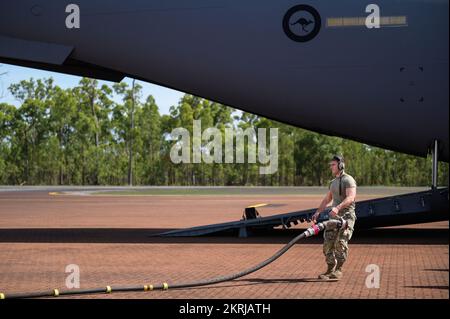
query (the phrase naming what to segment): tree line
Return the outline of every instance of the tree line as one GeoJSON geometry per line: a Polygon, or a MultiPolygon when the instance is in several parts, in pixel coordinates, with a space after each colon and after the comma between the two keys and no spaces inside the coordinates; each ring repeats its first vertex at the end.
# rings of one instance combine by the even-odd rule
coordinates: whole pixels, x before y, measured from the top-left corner
{"type": "MultiPolygon", "coordinates": [[[[18,107],[0,102],[0,184],[9,185],[181,185],[217,185],[290,186],[327,185],[331,177],[327,165],[332,154],[341,153],[346,159],[347,171],[354,176],[359,185],[382,185],[425,186],[431,183],[431,158],[422,158],[399,153],[344,139],[320,134],[294,127],[245,112],[238,112],[230,107],[198,97],[186,94],[170,109],[169,114],[161,114],[152,95],[144,97],[141,86],[133,81],[131,85],[124,82],[111,85],[101,85],[94,79],[82,78],[76,87],[64,89],[55,84],[52,78],[35,80],[31,78],[12,85],[7,89],[21,103],[18,107]],[[192,130],[193,119],[201,121],[203,127],[216,127],[222,132],[227,128],[278,128],[278,169],[275,174],[259,175],[259,163],[204,163],[174,164],[170,158],[170,151],[175,142],[169,138],[171,131],[178,126],[192,130]],[[120,102],[115,101],[114,96],[120,96],[120,102]]],[[[441,185],[448,185],[448,164],[440,163],[439,181],[441,185]]]]}

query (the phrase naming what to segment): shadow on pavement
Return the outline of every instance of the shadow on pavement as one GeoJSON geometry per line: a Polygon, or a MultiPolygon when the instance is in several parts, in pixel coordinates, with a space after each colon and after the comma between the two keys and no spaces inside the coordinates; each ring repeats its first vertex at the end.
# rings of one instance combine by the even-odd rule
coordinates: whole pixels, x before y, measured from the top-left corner
{"type": "MultiPolygon", "coordinates": [[[[298,229],[292,229],[286,230],[278,229],[256,232],[248,238],[239,238],[236,233],[226,233],[197,237],[160,237],[155,235],[172,229],[118,228],[21,228],[19,229],[0,229],[0,243],[120,243],[141,244],[164,243],[209,244],[243,243],[260,244],[284,244],[304,230],[298,229]]],[[[420,228],[377,228],[379,229],[356,230],[351,240],[351,244],[401,244],[424,245],[449,245],[449,229],[435,228],[428,229],[420,228]]],[[[320,235],[303,240],[301,243],[314,244],[322,244],[324,238],[320,235]]]]}

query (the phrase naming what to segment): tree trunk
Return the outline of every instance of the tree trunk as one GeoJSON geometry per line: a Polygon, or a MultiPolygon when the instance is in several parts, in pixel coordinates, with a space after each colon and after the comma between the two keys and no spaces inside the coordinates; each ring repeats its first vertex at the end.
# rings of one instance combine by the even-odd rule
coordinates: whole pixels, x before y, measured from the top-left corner
{"type": "Polygon", "coordinates": [[[59,175],[59,181],[60,185],[62,185],[64,184],[63,175],[63,157],[64,159],[62,147],[63,145],[63,130],[64,129],[60,128],[60,148],[61,156],[59,166],[60,166],[59,175]]]}
{"type": "Polygon", "coordinates": [[[84,147],[81,148],[82,156],[82,185],[86,185],[85,178],[85,160],[84,147]]]}
{"type": "Polygon", "coordinates": [[[132,172],[133,151],[133,141],[134,121],[134,114],[135,100],[134,96],[135,86],[135,79],[133,79],[132,84],[131,104],[130,125],[129,155],[128,172],[128,185],[131,186],[133,185],[132,172]]]}
{"type": "Polygon", "coordinates": [[[29,154],[28,139],[28,135],[26,130],[25,133],[25,154],[26,158],[25,173],[25,181],[23,181],[24,184],[28,183],[29,177],[29,154]]]}
{"type": "Polygon", "coordinates": [[[96,159],[95,170],[94,175],[94,179],[93,183],[98,186],[98,181],[99,161],[98,155],[99,141],[99,128],[98,119],[95,110],[95,97],[96,99],[95,92],[95,88],[96,87],[92,86],[92,91],[90,95],[90,104],[92,115],[94,119],[95,127],[95,132],[94,136],[96,149],[95,155],[96,159]]]}

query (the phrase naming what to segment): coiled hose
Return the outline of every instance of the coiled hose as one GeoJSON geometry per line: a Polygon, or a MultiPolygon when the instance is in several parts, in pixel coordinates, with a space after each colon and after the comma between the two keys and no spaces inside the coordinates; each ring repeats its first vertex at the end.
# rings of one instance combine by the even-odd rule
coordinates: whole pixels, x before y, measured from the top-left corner
{"type": "MultiPolygon", "coordinates": [[[[200,281],[175,284],[170,285],[170,289],[180,288],[196,287],[210,285],[233,280],[255,272],[271,263],[277,259],[290,249],[293,245],[301,239],[316,235],[321,231],[325,229],[343,229],[347,228],[347,221],[341,218],[342,219],[333,219],[312,225],[302,233],[294,238],[271,257],[252,267],[238,273],[228,275],[200,281]]],[[[84,289],[60,291],[57,289],[50,291],[23,293],[18,293],[8,294],[0,293],[0,299],[36,298],[43,297],[53,297],[73,295],[90,294],[120,292],[142,291],[163,290],[169,289],[169,285],[166,283],[156,285],[122,286],[113,287],[107,286],[102,288],[84,289]]]]}

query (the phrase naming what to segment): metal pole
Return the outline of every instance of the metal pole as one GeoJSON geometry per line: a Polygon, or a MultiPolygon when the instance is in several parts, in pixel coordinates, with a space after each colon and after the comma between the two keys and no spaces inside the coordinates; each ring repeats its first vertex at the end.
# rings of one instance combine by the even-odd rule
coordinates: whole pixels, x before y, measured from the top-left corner
{"type": "Polygon", "coordinates": [[[434,143],[432,153],[432,187],[433,189],[437,188],[437,184],[438,168],[438,141],[434,139],[434,143]]]}

